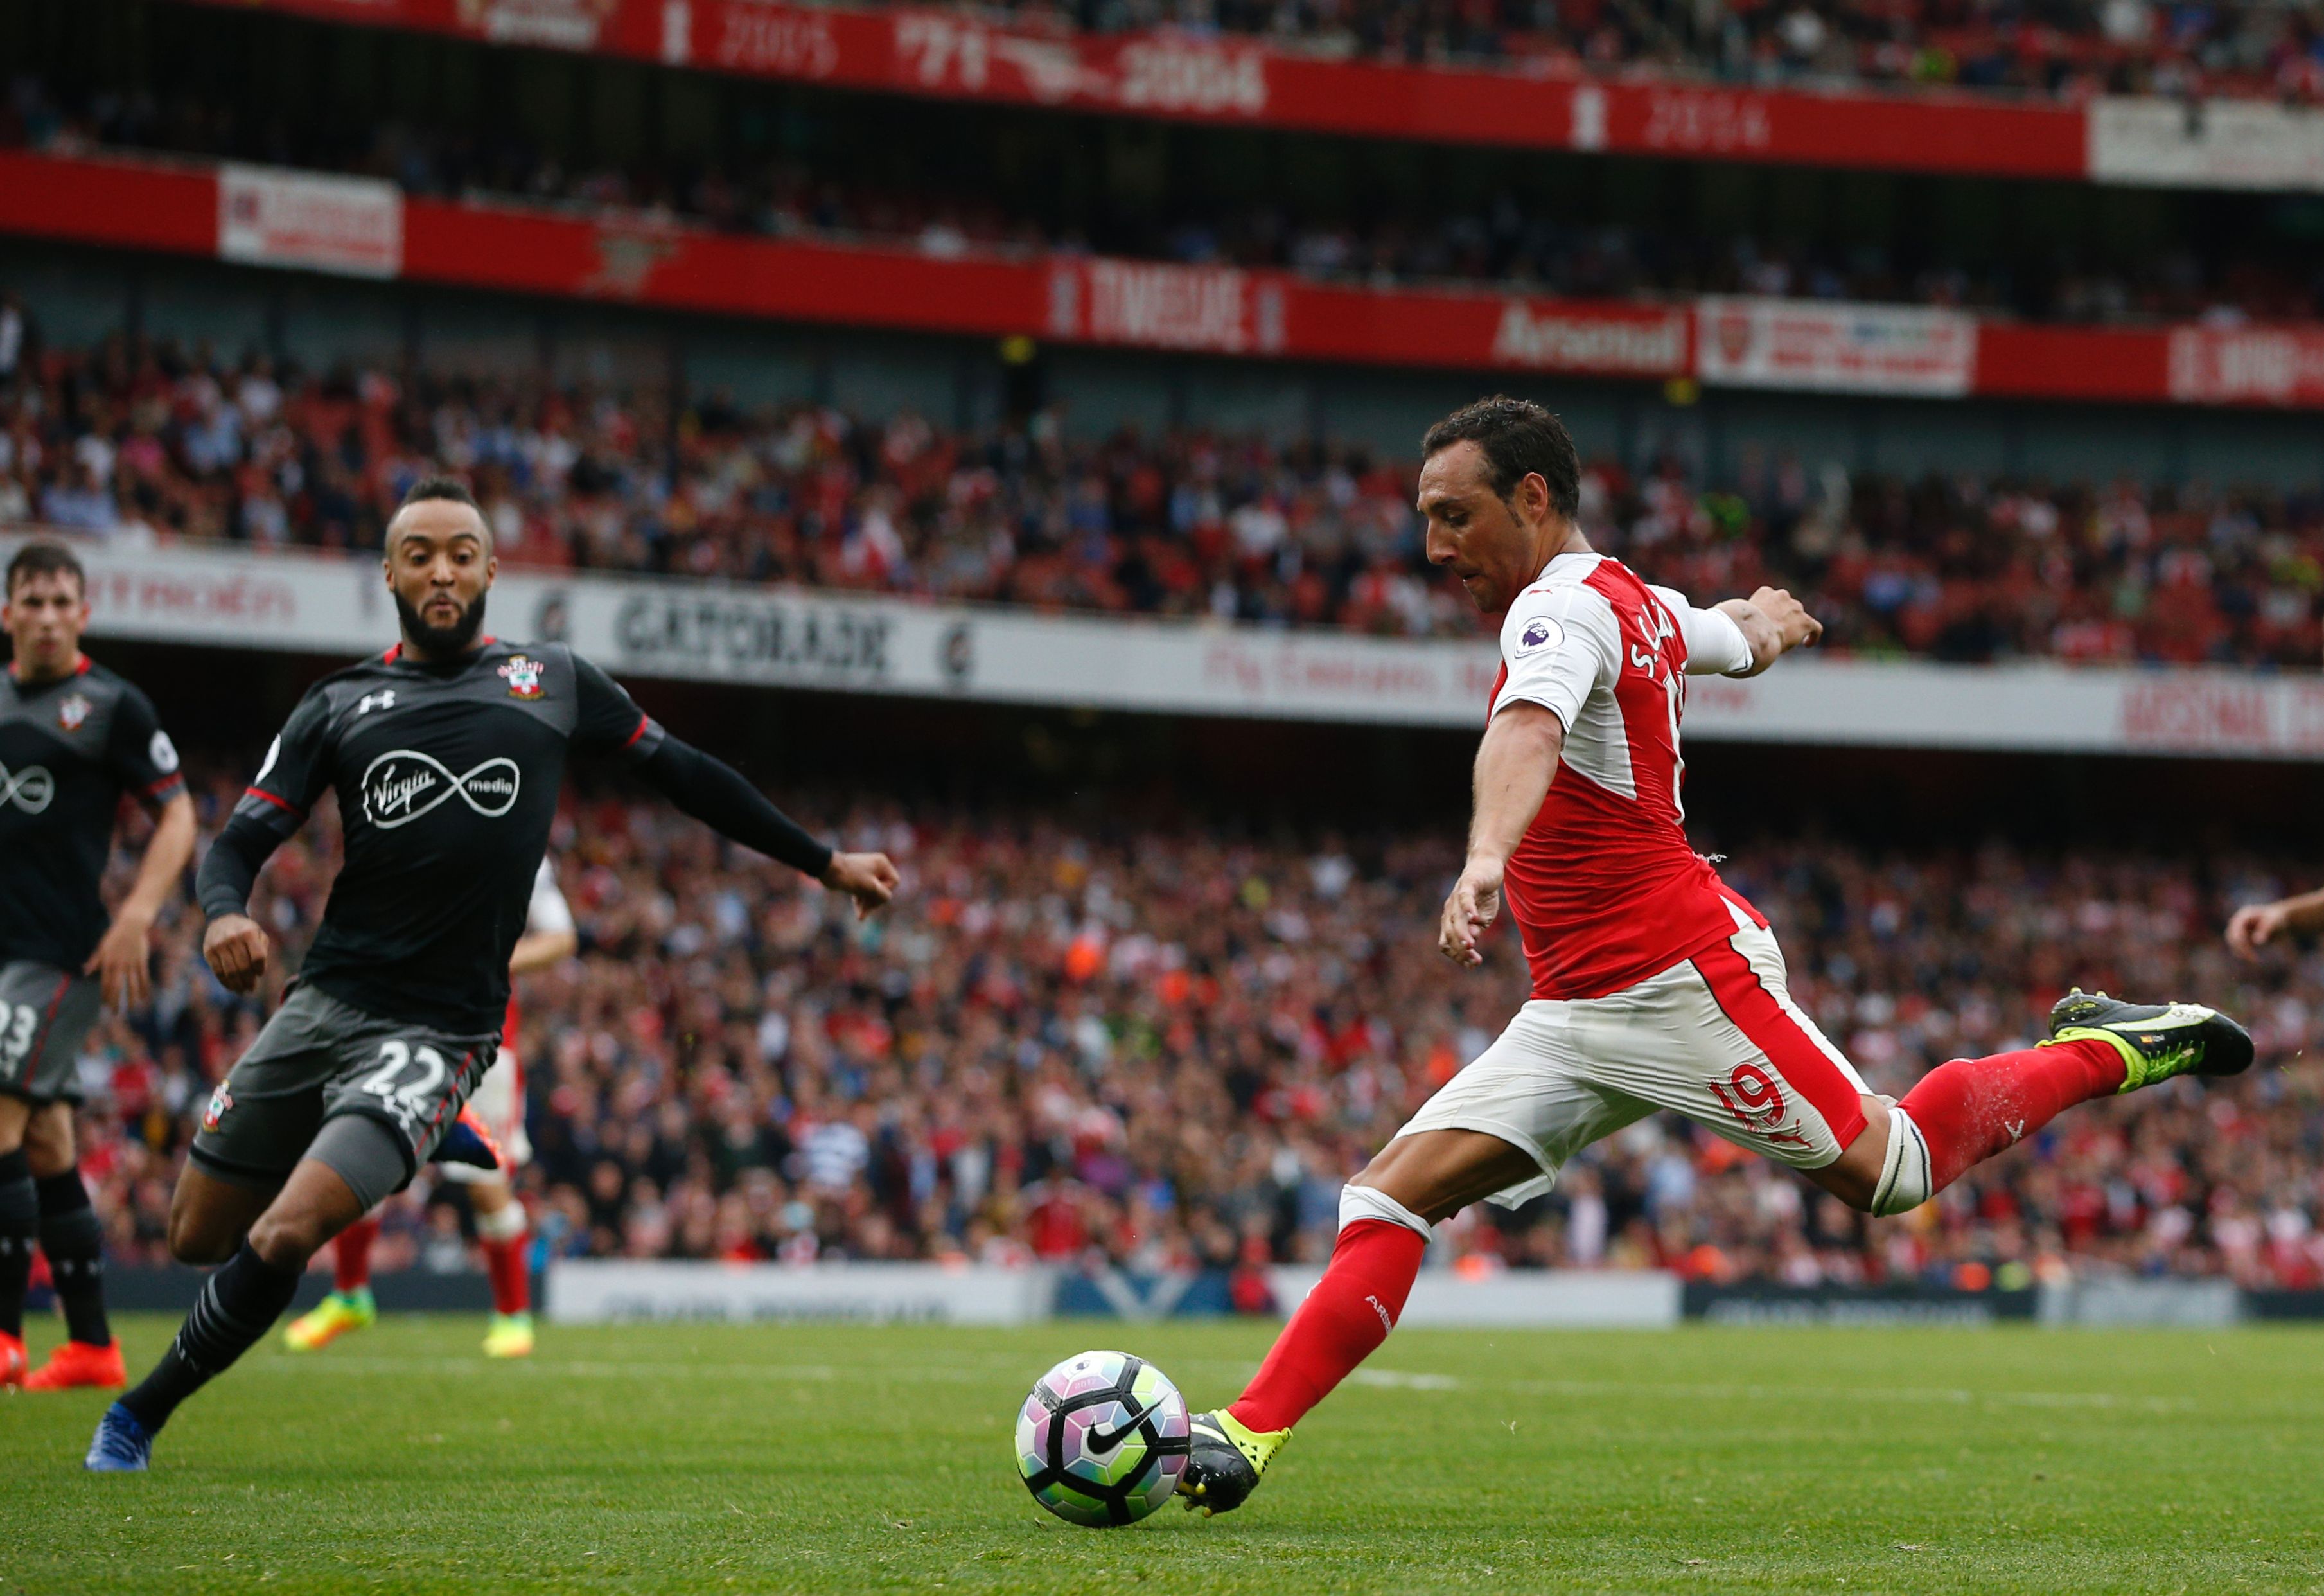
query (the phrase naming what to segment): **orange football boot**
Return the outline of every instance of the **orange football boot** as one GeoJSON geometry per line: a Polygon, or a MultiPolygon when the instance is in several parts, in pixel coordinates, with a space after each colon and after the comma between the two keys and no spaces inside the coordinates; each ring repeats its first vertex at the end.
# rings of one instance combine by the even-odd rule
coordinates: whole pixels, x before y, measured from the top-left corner
{"type": "Polygon", "coordinates": [[[102,1346],[69,1340],[54,1349],[45,1363],[23,1379],[25,1390],[60,1390],[83,1388],[116,1389],[126,1385],[125,1366],[117,1339],[102,1346]]]}
{"type": "Polygon", "coordinates": [[[0,1332],[0,1388],[22,1385],[24,1380],[27,1362],[23,1343],[19,1336],[0,1332]]]}

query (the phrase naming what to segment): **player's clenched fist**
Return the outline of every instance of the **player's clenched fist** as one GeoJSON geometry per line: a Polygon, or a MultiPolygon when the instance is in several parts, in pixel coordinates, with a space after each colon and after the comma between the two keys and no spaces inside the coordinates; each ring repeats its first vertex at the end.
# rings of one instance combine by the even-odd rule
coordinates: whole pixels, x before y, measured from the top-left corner
{"type": "Polygon", "coordinates": [[[269,942],[264,931],[248,916],[227,914],[212,920],[206,930],[202,951],[206,961],[221,983],[235,994],[246,994],[254,989],[266,970],[270,955],[269,942]]]}
{"type": "Polygon", "coordinates": [[[1491,860],[1471,858],[1443,906],[1440,929],[1439,951],[1457,964],[1473,967],[1483,962],[1477,939],[1498,915],[1503,882],[1503,865],[1491,860]]]}
{"type": "Polygon", "coordinates": [[[859,918],[866,918],[890,902],[899,886],[899,872],[888,856],[881,853],[835,853],[820,880],[826,888],[850,895],[855,901],[859,918]]]}
{"type": "Polygon", "coordinates": [[[1786,590],[1763,586],[1753,594],[1749,602],[1776,627],[1785,650],[1813,643],[1820,639],[1823,629],[1821,623],[1808,613],[1801,602],[1786,590]]]}

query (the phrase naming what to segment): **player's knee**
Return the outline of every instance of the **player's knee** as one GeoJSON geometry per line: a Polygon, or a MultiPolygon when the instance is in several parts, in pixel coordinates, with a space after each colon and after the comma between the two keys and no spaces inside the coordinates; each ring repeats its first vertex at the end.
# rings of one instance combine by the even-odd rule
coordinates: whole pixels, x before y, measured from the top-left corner
{"type": "Polygon", "coordinates": [[[198,1214],[173,1211],[169,1222],[167,1241],[171,1256],[177,1261],[190,1265],[204,1266],[222,1264],[233,1255],[237,1239],[222,1234],[198,1214]]]}
{"type": "Polygon", "coordinates": [[[1381,1190],[1360,1182],[1362,1177],[1343,1186],[1340,1204],[1340,1226],[1342,1230],[1359,1222],[1371,1220],[1400,1225],[1415,1232],[1425,1241],[1433,1236],[1433,1228],[1428,1221],[1381,1190]]]}
{"type": "Polygon", "coordinates": [[[64,1112],[45,1112],[33,1117],[25,1128],[23,1145],[33,1175],[40,1179],[65,1173],[75,1167],[77,1158],[69,1111],[64,1112]]]}
{"type": "Polygon", "coordinates": [[[248,1239],[252,1249],[264,1262],[279,1269],[301,1270],[329,1238],[323,1216],[305,1209],[281,1210],[280,1205],[263,1213],[251,1228],[248,1239]]]}

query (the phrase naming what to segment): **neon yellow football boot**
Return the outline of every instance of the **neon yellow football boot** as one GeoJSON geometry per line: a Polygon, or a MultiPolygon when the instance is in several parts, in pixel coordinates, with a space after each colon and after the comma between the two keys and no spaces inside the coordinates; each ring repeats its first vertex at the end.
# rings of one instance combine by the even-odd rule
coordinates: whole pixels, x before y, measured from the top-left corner
{"type": "Polygon", "coordinates": [[[1270,1461],[1292,1435],[1291,1428],[1262,1433],[1250,1429],[1223,1408],[1191,1416],[1189,1459],[1177,1491],[1189,1511],[1199,1508],[1206,1517],[1239,1507],[1257,1488],[1270,1461]]]}
{"type": "Polygon", "coordinates": [[[531,1315],[528,1311],[511,1315],[494,1314],[483,1346],[486,1357],[502,1359],[529,1357],[534,1350],[534,1333],[531,1315]]]}
{"type": "Polygon", "coordinates": [[[2106,1041],[2123,1056],[2126,1070],[2122,1093],[2180,1075],[2224,1076],[2242,1073],[2255,1061],[2255,1046],[2249,1035],[2234,1019],[2206,1006],[2180,1002],[2159,1005],[2136,1005],[2076,988],[2052,1006],[2050,1038],[2043,1046],[2085,1039],[2106,1041]]]}
{"type": "Polygon", "coordinates": [[[331,1292],[315,1309],[293,1321],[284,1331],[285,1344],[294,1352],[319,1351],[344,1334],[371,1326],[378,1317],[373,1293],[367,1287],[350,1293],[331,1292]]]}

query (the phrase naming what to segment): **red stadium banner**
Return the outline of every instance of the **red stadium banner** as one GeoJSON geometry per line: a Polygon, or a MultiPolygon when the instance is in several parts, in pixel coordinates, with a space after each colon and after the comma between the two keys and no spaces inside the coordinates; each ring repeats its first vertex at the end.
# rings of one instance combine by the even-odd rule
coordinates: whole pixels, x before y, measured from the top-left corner
{"type": "Polygon", "coordinates": [[[1948,173],[2076,179],[2089,175],[2089,121],[2081,107],[2015,104],[1963,94],[1742,88],[1561,70],[1422,66],[1337,60],[1265,44],[1168,31],[1103,36],[1000,26],[949,11],[786,5],[769,0],[203,0],[245,10],[253,5],[336,22],[449,33],[482,42],[553,48],[853,89],[1363,136],[1499,146],[1948,173]]]}
{"type": "Polygon", "coordinates": [[[1356,287],[1312,282],[1291,273],[1073,256],[931,255],[908,246],[779,241],[612,216],[403,198],[368,181],[0,151],[0,233],[725,316],[1196,352],[1224,356],[1661,380],[1691,375],[1728,385],[1932,397],[1987,396],[2324,409],[2324,328],[2183,327],[2163,330],[2029,326],[1919,308],[1721,298],[1665,306],[1548,299],[1482,290],[1356,287]]]}

